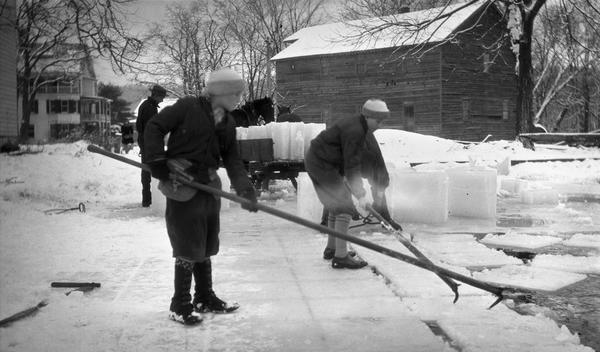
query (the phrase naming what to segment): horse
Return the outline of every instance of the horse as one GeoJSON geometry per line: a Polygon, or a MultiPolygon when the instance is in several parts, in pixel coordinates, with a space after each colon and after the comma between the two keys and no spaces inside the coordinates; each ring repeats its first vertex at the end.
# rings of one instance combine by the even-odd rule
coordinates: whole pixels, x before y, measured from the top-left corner
{"type": "Polygon", "coordinates": [[[236,127],[246,127],[266,124],[275,121],[274,117],[275,113],[273,100],[269,97],[264,97],[264,98],[248,101],[239,108],[234,110],[231,112],[236,122],[236,127]]]}
{"type": "Polygon", "coordinates": [[[291,111],[291,107],[289,106],[277,105],[278,111],[278,116],[276,122],[303,122],[303,120],[296,114],[291,111]]]}

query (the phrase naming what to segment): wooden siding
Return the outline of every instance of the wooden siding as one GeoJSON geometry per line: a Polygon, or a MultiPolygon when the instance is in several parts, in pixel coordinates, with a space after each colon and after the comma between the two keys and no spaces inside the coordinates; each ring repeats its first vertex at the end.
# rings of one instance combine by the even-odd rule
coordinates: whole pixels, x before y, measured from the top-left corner
{"type": "Polygon", "coordinates": [[[383,99],[391,110],[391,118],[383,122],[383,128],[407,128],[403,112],[405,104],[413,104],[415,120],[414,131],[429,134],[440,134],[440,77],[439,52],[434,50],[419,61],[412,59],[404,61],[392,61],[388,60],[394,49],[385,49],[365,52],[281,60],[276,62],[278,103],[297,107],[296,113],[307,122],[327,122],[359,112],[362,105],[366,100],[373,97],[383,99]]]}
{"type": "MultiPolygon", "coordinates": [[[[506,24],[495,9],[490,8],[481,18],[478,25],[472,30],[457,37],[456,44],[446,44],[441,49],[442,81],[442,137],[463,140],[481,140],[489,134],[493,135],[492,139],[513,139],[515,135],[515,128],[517,85],[515,71],[515,58],[506,39],[503,46],[496,57],[491,52],[488,60],[486,58],[484,46],[489,46],[506,32],[506,24]],[[485,61],[494,61],[488,65],[486,72],[485,61]]],[[[466,22],[463,27],[472,26],[473,22],[466,22]]]]}
{"type": "Polygon", "coordinates": [[[491,56],[492,64],[484,65],[484,48],[506,33],[506,23],[502,21],[500,13],[494,8],[489,8],[482,16],[479,12],[462,25],[459,31],[472,27],[475,20],[480,24],[475,28],[459,35],[452,41],[428,52],[418,61],[414,58],[403,61],[388,60],[396,48],[280,60],[276,62],[278,102],[284,105],[292,105],[305,122],[326,122],[358,112],[366,99],[376,96],[386,101],[392,113],[391,118],[383,123],[383,128],[396,128],[461,140],[480,140],[491,133],[494,139],[514,139],[517,87],[515,71],[515,58],[506,41],[496,57],[491,56]],[[408,121],[405,112],[414,112],[414,124],[408,121]]]}
{"type": "Polygon", "coordinates": [[[0,51],[0,145],[10,139],[14,140],[18,135],[17,91],[16,65],[17,51],[17,34],[14,28],[16,0],[8,0],[0,19],[0,47],[3,47],[0,51]]]}

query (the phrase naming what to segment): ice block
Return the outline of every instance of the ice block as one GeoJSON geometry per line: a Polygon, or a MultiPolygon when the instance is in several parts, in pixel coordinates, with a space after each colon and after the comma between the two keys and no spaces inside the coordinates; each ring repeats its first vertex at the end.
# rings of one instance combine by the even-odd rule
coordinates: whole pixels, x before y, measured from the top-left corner
{"type": "Polygon", "coordinates": [[[487,219],[496,217],[496,200],[497,178],[497,170],[478,166],[463,167],[455,168],[445,170],[449,177],[448,198],[449,215],[487,219]]]}

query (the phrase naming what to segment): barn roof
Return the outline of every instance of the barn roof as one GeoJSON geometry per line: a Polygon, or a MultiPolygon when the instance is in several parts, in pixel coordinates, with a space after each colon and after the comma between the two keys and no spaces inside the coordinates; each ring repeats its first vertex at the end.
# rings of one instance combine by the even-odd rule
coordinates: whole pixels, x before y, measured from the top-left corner
{"type": "Polygon", "coordinates": [[[420,11],[405,13],[384,17],[326,24],[303,28],[285,39],[283,43],[292,43],[270,60],[279,60],[300,57],[315,56],[380,49],[410,45],[438,42],[444,40],[457,29],[480,8],[489,3],[483,0],[470,5],[463,3],[420,11]],[[451,16],[436,21],[432,24],[417,33],[408,29],[413,25],[442,16],[456,10],[451,16]],[[408,26],[389,26],[385,29],[366,38],[363,34],[365,28],[371,28],[391,22],[396,23],[406,23],[408,26]]]}

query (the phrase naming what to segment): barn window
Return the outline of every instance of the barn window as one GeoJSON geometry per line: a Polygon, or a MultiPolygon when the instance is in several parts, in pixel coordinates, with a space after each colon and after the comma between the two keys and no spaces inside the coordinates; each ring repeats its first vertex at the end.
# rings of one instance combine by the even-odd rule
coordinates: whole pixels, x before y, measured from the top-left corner
{"type": "Polygon", "coordinates": [[[462,119],[463,121],[467,121],[469,119],[470,113],[470,101],[468,97],[463,97],[462,102],[462,119]]]}
{"type": "Polygon", "coordinates": [[[508,101],[508,99],[504,99],[503,102],[503,110],[502,119],[504,120],[508,120],[509,118],[508,101]]]}
{"type": "Polygon", "coordinates": [[[367,64],[365,63],[357,63],[355,66],[355,70],[357,75],[362,75],[366,73],[367,69],[367,64]]]}
{"type": "Polygon", "coordinates": [[[490,55],[487,53],[486,52],[483,56],[483,72],[485,73],[489,73],[490,68],[492,64],[492,63],[490,60],[490,55]]]}
{"type": "Polygon", "coordinates": [[[405,123],[405,129],[408,131],[413,131],[415,128],[415,119],[414,108],[414,104],[410,102],[408,102],[403,104],[403,111],[405,123]]]}

